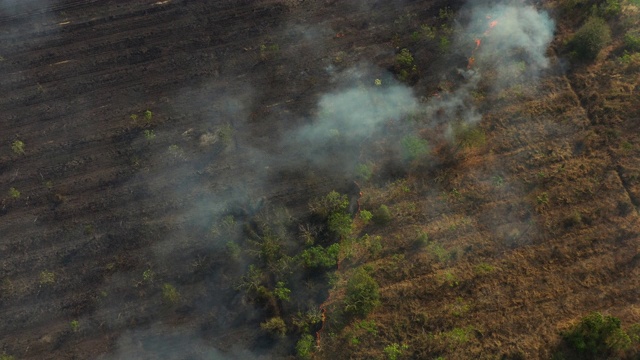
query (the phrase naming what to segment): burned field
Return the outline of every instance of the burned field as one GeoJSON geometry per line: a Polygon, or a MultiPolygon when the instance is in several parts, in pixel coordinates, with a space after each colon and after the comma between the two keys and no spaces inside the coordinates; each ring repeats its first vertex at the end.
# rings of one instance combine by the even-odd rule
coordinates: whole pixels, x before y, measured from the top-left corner
{"type": "Polygon", "coordinates": [[[632,38],[640,29],[635,1],[483,1],[146,1],[31,1],[0,4],[0,263],[0,355],[2,359],[257,358],[521,358],[638,356],[640,317],[638,268],[640,185],[639,97],[640,59],[632,38]],[[597,311],[623,323],[595,352],[581,353],[570,333],[585,316],[597,311]],[[580,58],[579,29],[593,17],[603,20],[611,36],[592,58],[580,58]]]}

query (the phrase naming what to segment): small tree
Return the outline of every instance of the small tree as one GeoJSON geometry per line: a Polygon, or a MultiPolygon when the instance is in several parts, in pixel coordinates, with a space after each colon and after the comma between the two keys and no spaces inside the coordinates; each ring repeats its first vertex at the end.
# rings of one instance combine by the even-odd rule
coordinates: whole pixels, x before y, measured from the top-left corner
{"type": "Polygon", "coordinates": [[[14,153],[19,154],[24,154],[25,152],[24,148],[25,144],[20,140],[15,140],[12,144],[11,146],[14,153]]]}
{"type": "Polygon", "coordinates": [[[611,42],[611,31],[607,23],[603,19],[596,17],[590,17],[585,23],[574,35],[569,44],[571,49],[579,59],[594,60],[602,49],[611,42]]]}
{"type": "Polygon", "coordinates": [[[375,224],[380,225],[384,225],[388,224],[391,220],[392,217],[390,211],[386,205],[381,205],[373,214],[373,215],[372,219],[375,224]]]}
{"type": "Polygon", "coordinates": [[[300,359],[305,360],[311,359],[313,353],[315,348],[315,342],[313,336],[309,335],[310,334],[306,334],[296,343],[296,353],[300,359]]]}
{"type": "Polygon", "coordinates": [[[568,331],[563,334],[563,337],[570,347],[585,357],[596,358],[607,355],[616,350],[624,350],[630,346],[631,340],[624,330],[621,329],[621,323],[618,318],[610,316],[604,316],[598,312],[593,312],[582,319],[578,324],[568,331]]]}
{"type": "Polygon", "coordinates": [[[281,317],[274,317],[260,324],[261,329],[265,330],[267,332],[272,335],[284,336],[287,330],[286,325],[284,321],[281,317]]]}
{"type": "Polygon", "coordinates": [[[176,304],[179,300],[180,299],[180,295],[176,288],[172,285],[167,283],[165,283],[162,288],[162,298],[164,303],[168,305],[172,305],[176,304]]]}
{"type": "Polygon", "coordinates": [[[379,285],[368,273],[364,268],[358,268],[354,273],[347,283],[345,301],[344,299],[345,311],[350,314],[358,316],[365,316],[371,312],[380,302],[379,285]]]}

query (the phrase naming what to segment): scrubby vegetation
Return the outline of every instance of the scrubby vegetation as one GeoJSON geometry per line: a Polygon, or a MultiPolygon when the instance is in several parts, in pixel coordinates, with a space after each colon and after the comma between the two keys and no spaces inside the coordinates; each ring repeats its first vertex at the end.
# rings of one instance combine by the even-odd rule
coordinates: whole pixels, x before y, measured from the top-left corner
{"type": "Polygon", "coordinates": [[[590,17],[574,35],[569,44],[571,49],[579,59],[590,60],[594,60],[603,48],[611,42],[611,31],[608,24],[603,19],[596,17],[590,17]]]}

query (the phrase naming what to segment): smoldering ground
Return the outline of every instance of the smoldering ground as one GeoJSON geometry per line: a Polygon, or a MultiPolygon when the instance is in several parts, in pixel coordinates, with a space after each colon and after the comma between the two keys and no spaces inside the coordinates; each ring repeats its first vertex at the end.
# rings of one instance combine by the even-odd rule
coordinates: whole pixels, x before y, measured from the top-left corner
{"type": "MultiPolygon", "coordinates": [[[[411,88],[394,79],[393,75],[372,65],[362,65],[332,74],[331,90],[320,95],[313,115],[303,120],[306,124],[284,134],[281,141],[288,160],[293,153],[298,160],[284,163],[277,155],[263,153],[258,149],[251,157],[260,159],[259,166],[281,169],[311,163],[313,168],[340,174],[350,173],[356,165],[364,160],[361,144],[373,138],[384,136],[388,121],[404,121],[409,115],[420,114],[421,120],[418,125],[411,125],[401,131],[408,133],[422,126],[432,126],[437,122],[445,123],[464,122],[474,127],[480,121],[482,114],[473,101],[475,92],[488,89],[503,89],[517,82],[532,81],[549,65],[545,53],[553,32],[553,25],[548,16],[532,7],[504,2],[478,5],[474,3],[463,9],[461,24],[456,36],[457,49],[466,49],[464,54],[471,54],[476,36],[482,37],[481,45],[474,54],[476,61],[471,69],[458,69],[465,75],[459,79],[456,87],[422,103],[411,88]],[[492,21],[487,21],[487,13],[499,23],[485,35],[492,21]],[[498,61],[502,66],[493,66],[498,61]]],[[[237,175],[251,182],[251,193],[231,190],[225,195],[220,192],[210,196],[203,196],[193,189],[203,186],[195,181],[181,178],[178,186],[168,193],[168,199],[187,200],[193,209],[180,214],[190,226],[179,226],[185,229],[195,224],[205,231],[230,214],[229,206],[234,200],[252,198],[271,185],[264,181],[265,174],[249,167],[237,167],[237,175]]],[[[199,340],[201,334],[197,332],[155,334],[143,332],[124,333],[117,344],[115,358],[125,358],[130,355],[154,357],[161,353],[167,344],[173,344],[173,349],[167,349],[168,358],[181,349],[192,347],[220,355],[199,340]]],[[[237,129],[241,129],[249,113],[250,104],[258,94],[226,98],[207,113],[216,117],[216,124],[193,130],[197,134],[213,133],[228,118],[237,129]]],[[[175,244],[178,240],[191,236],[179,228],[173,235],[162,234],[163,238],[155,249],[156,264],[173,261],[172,253],[178,250],[182,252],[193,250],[194,243],[175,244]]],[[[203,293],[196,311],[203,311],[218,299],[210,293],[203,293]]],[[[177,163],[187,174],[205,169],[177,163]]],[[[218,161],[238,161],[242,158],[219,156],[218,161]]],[[[200,243],[201,249],[207,249],[206,241],[191,239],[200,243]]],[[[251,144],[241,142],[237,143],[244,151],[251,144]]],[[[166,156],[166,149],[161,149],[160,157],[166,156]]],[[[212,245],[223,251],[222,244],[212,245]]],[[[220,172],[226,171],[224,167],[219,167],[220,172]]],[[[149,181],[154,182],[154,176],[150,176],[149,181]]]]}

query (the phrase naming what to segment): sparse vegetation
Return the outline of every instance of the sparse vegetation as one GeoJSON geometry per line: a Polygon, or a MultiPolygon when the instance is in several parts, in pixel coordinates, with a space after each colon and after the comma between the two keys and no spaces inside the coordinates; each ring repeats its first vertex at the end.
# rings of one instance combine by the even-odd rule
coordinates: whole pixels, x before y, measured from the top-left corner
{"type": "Polygon", "coordinates": [[[70,323],[70,327],[73,332],[78,332],[80,325],[78,320],[72,320],[70,323]]]}
{"type": "Polygon", "coordinates": [[[43,285],[51,285],[55,283],[55,274],[52,272],[47,270],[43,270],[40,274],[40,284],[43,285]]]}
{"type": "Polygon", "coordinates": [[[384,348],[384,352],[388,360],[397,360],[399,356],[401,356],[403,352],[403,351],[408,349],[408,347],[405,343],[401,345],[397,343],[392,343],[394,344],[389,345],[384,348]]]}

